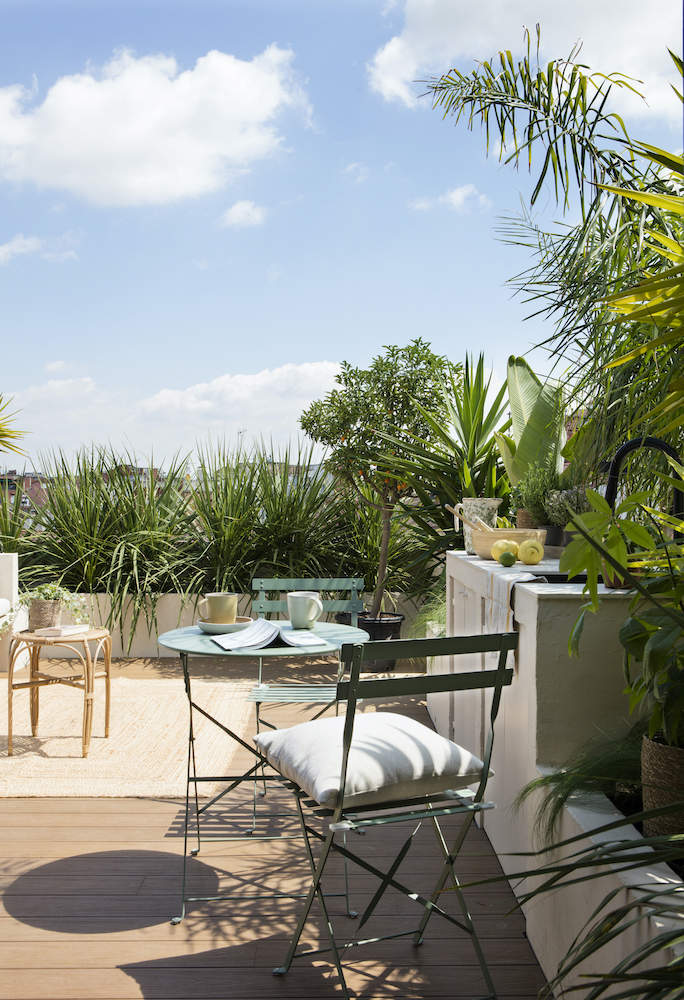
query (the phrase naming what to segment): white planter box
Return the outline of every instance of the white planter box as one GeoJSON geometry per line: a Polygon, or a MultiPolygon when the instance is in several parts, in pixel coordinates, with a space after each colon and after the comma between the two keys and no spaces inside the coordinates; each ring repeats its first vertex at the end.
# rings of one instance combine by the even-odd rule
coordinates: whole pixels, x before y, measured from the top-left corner
{"type": "MultiPolygon", "coordinates": [[[[622,651],[617,632],[628,611],[629,594],[601,589],[605,598],[599,615],[587,617],[579,658],[569,659],[566,642],[584,598],[580,584],[546,584],[531,582],[517,585],[514,598],[515,624],[519,639],[512,685],[504,691],[497,724],[492,764],[494,772],[486,793],[498,806],[483,816],[484,827],[507,874],[532,866],[534,861],[510,855],[535,849],[533,833],[537,800],[531,796],[518,811],[512,807],[518,791],[546,768],[561,765],[600,730],[626,731],[630,725],[622,671],[622,651]]],[[[546,976],[553,976],[561,957],[610,886],[606,878],[541,898],[525,908],[528,936],[546,976]]],[[[493,577],[506,571],[496,563],[454,552],[447,554],[447,635],[483,634],[491,630],[493,577]]],[[[489,693],[478,691],[429,696],[428,707],[438,731],[482,755],[487,732],[489,693]]],[[[559,840],[576,835],[609,821],[610,804],[604,800],[574,804],[565,810],[559,832],[559,840]]],[[[494,666],[492,654],[455,657],[449,665],[452,670],[479,670],[494,666]]],[[[601,967],[605,969],[633,948],[622,935],[614,944],[615,955],[601,955],[601,967]]],[[[614,883],[627,889],[652,871],[649,867],[614,883]]],[[[558,572],[555,560],[531,568],[537,571],[558,572]]],[[[655,881],[673,876],[667,869],[653,873],[655,881]]]]}

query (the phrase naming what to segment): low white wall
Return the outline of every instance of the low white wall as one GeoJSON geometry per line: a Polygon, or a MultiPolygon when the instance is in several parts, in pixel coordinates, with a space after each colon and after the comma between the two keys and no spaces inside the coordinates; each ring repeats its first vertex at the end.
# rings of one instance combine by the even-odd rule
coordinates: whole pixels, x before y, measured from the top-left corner
{"type": "MultiPolygon", "coordinates": [[[[12,607],[16,606],[18,595],[18,557],[16,553],[0,553],[0,598],[7,599],[12,607]]],[[[5,673],[8,669],[8,662],[10,634],[6,632],[0,639],[0,672],[5,673]]],[[[27,624],[27,612],[22,608],[18,613],[14,623],[14,629],[26,628],[27,624]]],[[[21,653],[18,658],[16,668],[25,665],[28,661],[27,653],[21,653]]]]}
{"type": "MultiPolygon", "coordinates": [[[[514,590],[514,620],[519,639],[512,685],[504,690],[496,730],[492,766],[494,773],[488,784],[487,795],[498,807],[484,814],[482,823],[507,874],[536,866],[541,860],[513,856],[534,849],[535,812],[539,799],[531,796],[518,809],[513,805],[519,790],[547,767],[564,765],[570,756],[600,732],[625,730],[631,725],[624,685],[618,629],[628,612],[630,597],[626,592],[602,591],[604,601],[599,615],[588,615],[579,658],[569,658],[567,647],[569,633],[584,599],[581,585],[521,583],[514,590]]],[[[553,976],[562,957],[609,887],[607,878],[541,897],[525,907],[528,937],[546,976],[553,976]]],[[[493,578],[508,571],[497,564],[456,553],[447,554],[447,635],[464,635],[500,631],[491,621],[505,621],[505,608],[492,608],[493,596],[501,594],[493,578]]],[[[477,752],[483,753],[491,694],[474,691],[430,696],[427,704],[438,731],[477,752]]],[[[564,811],[558,839],[578,835],[605,823],[609,804],[604,798],[602,806],[574,804],[564,811]]],[[[598,968],[607,969],[631,950],[636,938],[646,941],[647,927],[634,929],[632,941],[622,935],[598,958],[598,968]]],[[[480,654],[451,658],[450,670],[480,670],[495,666],[496,654],[480,654]]],[[[532,570],[558,572],[557,562],[550,561],[532,570]]],[[[617,878],[613,888],[627,889],[636,882],[617,878]]],[[[637,878],[649,876],[650,868],[637,872],[637,878]]],[[[655,872],[656,883],[663,874],[655,872]]]]}
{"type": "MultiPolygon", "coordinates": [[[[177,594],[166,594],[159,598],[156,608],[156,622],[148,623],[144,614],[139,617],[130,648],[128,642],[132,617],[129,611],[125,616],[121,626],[118,622],[112,629],[112,657],[154,658],[161,657],[178,657],[177,653],[158,645],[157,636],[173,629],[193,625],[198,617],[196,606],[200,596],[184,602],[177,594]]],[[[101,625],[107,622],[111,606],[110,600],[106,594],[98,594],[88,598],[88,619],[92,624],[101,625]]],[[[415,604],[401,595],[394,595],[397,611],[405,615],[403,634],[408,636],[416,611],[415,604]]],[[[42,656],[50,658],[67,658],[75,654],[60,647],[44,649],[42,656]]],[[[251,615],[251,597],[244,594],[239,600],[238,615],[251,615]]],[[[370,594],[365,604],[370,605],[370,594]]],[[[71,620],[65,617],[64,622],[71,620]]]]}

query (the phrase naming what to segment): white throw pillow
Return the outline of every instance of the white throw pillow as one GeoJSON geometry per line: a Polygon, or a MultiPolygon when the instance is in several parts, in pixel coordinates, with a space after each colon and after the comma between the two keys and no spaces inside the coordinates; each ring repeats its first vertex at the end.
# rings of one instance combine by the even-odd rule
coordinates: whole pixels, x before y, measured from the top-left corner
{"type": "MultiPolygon", "coordinates": [[[[448,789],[460,788],[479,782],[484,764],[478,757],[413,719],[393,712],[357,713],[349,756],[344,799],[344,807],[412,798],[448,789]]],[[[281,774],[293,781],[321,805],[331,807],[335,805],[340,785],[344,720],[342,716],[303,723],[290,728],[261,733],[255,739],[257,748],[281,774]]]]}

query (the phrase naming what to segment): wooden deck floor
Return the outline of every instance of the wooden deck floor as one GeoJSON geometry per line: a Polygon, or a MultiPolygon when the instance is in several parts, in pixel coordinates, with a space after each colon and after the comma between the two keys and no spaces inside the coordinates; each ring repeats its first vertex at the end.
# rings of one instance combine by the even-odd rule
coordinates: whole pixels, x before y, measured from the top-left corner
{"type": "MultiPolygon", "coordinates": [[[[255,900],[249,895],[275,891],[297,893],[306,887],[307,865],[300,840],[256,841],[243,836],[249,809],[247,793],[216,809],[204,832],[224,836],[235,833],[239,839],[225,843],[207,843],[191,865],[191,893],[205,895],[236,891],[240,898],[221,902],[193,904],[181,926],[171,926],[168,919],[178,911],[182,848],[182,804],[176,800],[140,799],[6,799],[0,802],[2,908],[0,912],[0,1000],[191,1000],[279,998],[331,998],[340,995],[335,972],[324,958],[301,959],[284,979],[272,976],[272,968],[282,961],[299,903],[292,899],[255,900]]],[[[349,986],[362,998],[477,998],[485,991],[470,941],[440,918],[432,918],[424,945],[415,949],[408,938],[355,949],[346,961],[349,986]]],[[[472,888],[469,900],[500,997],[533,1000],[544,979],[524,934],[524,921],[505,882],[472,888]]],[[[399,871],[402,880],[422,891],[431,890],[439,864],[433,833],[423,828],[399,871]]],[[[408,930],[418,922],[418,905],[390,891],[365,929],[364,936],[408,930]]],[[[485,835],[473,829],[467,842],[460,873],[465,882],[501,871],[485,835]]],[[[356,838],[353,846],[381,867],[390,861],[408,831],[400,824],[356,838]]],[[[353,902],[359,909],[378,883],[357,869],[351,879],[353,902]]],[[[332,898],[329,905],[337,928],[353,936],[354,922],[345,917],[341,898],[332,898]]],[[[261,831],[297,833],[294,817],[268,820],[265,813],[261,831]]],[[[312,946],[325,943],[319,915],[306,929],[303,941],[312,946]]],[[[298,721],[303,707],[293,706],[273,714],[280,725],[298,721]]],[[[285,792],[272,792],[264,808],[290,810],[290,801],[285,792]]],[[[325,885],[329,893],[342,891],[342,868],[339,862],[325,885]]],[[[402,709],[425,719],[424,707],[405,703],[402,709]]],[[[456,906],[451,894],[446,909],[456,906]]]]}

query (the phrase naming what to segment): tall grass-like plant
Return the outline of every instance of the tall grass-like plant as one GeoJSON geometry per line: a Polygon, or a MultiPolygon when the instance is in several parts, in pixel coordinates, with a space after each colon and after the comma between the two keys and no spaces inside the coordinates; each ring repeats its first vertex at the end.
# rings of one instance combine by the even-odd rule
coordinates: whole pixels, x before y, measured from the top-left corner
{"type": "Polygon", "coordinates": [[[18,483],[15,494],[11,497],[8,486],[0,487],[0,552],[23,552],[26,547],[27,531],[27,523],[26,512],[22,505],[23,492],[18,483]]]}
{"type": "Polygon", "coordinates": [[[156,607],[160,595],[171,591],[184,595],[195,591],[199,576],[191,540],[192,513],[185,479],[186,461],[174,459],[164,476],[158,478],[152,466],[140,471],[133,456],[95,449],[79,452],[73,465],[60,453],[47,460],[46,503],[35,511],[36,555],[41,557],[35,576],[47,581],[56,580],[73,590],[93,594],[106,591],[112,603],[107,625],[129,619],[128,648],[141,615],[151,631],[156,621],[156,607]]]}
{"type": "Polygon", "coordinates": [[[322,577],[339,575],[341,557],[344,551],[344,503],[338,484],[322,465],[315,462],[312,448],[301,447],[295,452],[287,448],[272,454],[262,447],[257,454],[259,501],[259,519],[255,573],[262,576],[322,577]]]}
{"type": "Polygon", "coordinates": [[[248,590],[262,543],[261,537],[260,462],[241,449],[232,451],[220,445],[214,451],[204,450],[199,453],[192,493],[197,560],[202,573],[202,590],[237,592],[248,590]]]}

